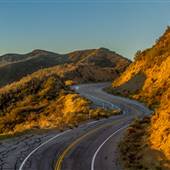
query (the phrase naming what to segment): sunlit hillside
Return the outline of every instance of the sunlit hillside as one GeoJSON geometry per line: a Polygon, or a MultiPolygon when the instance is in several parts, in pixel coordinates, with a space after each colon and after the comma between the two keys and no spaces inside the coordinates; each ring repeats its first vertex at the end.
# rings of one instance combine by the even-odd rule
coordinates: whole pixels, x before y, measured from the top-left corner
{"type": "MultiPolygon", "coordinates": [[[[120,78],[113,82],[113,92],[119,94],[133,98],[149,104],[147,105],[156,111],[151,118],[150,126],[143,126],[141,121],[139,129],[144,130],[142,141],[140,144],[146,147],[141,147],[140,156],[139,160],[143,159],[143,163],[141,160],[142,167],[152,167],[154,170],[162,168],[163,169],[170,169],[170,27],[168,27],[165,33],[158,39],[153,47],[142,52],[137,52],[135,60],[127,69],[120,78]]],[[[126,149],[138,145],[135,141],[128,141],[126,149]]],[[[133,135],[139,133],[137,129],[137,132],[131,131],[127,134],[128,138],[133,138],[133,135]]],[[[125,158],[128,162],[129,157],[125,154],[125,158]]],[[[131,162],[129,166],[133,166],[133,162],[131,162]]],[[[136,154],[137,148],[135,152],[136,154]]]]}
{"type": "Polygon", "coordinates": [[[77,51],[71,53],[65,54],[58,54],[42,50],[35,50],[27,54],[7,54],[0,57],[0,74],[3,75],[0,80],[0,85],[1,87],[5,85],[13,82],[20,79],[25,76],[39,70],[44,68],[48,68],[54,66],[59,66],[58,71],[63,73],[66,78],[74,79],[79,82],[102,81],[106,81],[114,79],[118,77],[125,69],[130,63],[131,61],[118,54],[107,49],[101,48],[100,49],[96,49],[77,51]]]}
{"type": "Polygon", "coordinates": [[[86,120],[95,118],[106,117],[113,114],[117,114],[114,112],[105,110],[97,108],[91,108],[91,102],[72,91],[70,87],[66,86],[64,80],[59,77],[55,69],[53,70],[44,69],[34,73],[22,79],[18,82],[13,83],[0,89],[0,134],[12,134],[16,132],[22,132],[22,131],[34,128],[54,128],[62,129],[66,127],[73,127],[78,125],[78,123],[86,120]]]}
{"type": "Polygon", "coordinates": [[[117,90],[125,94],[126,95],[127,94],[132,96],[137,99],[139,99],[145,102],[150,106],[154,108],[157,105],[159,105],[161,97],[169,87],[170,85],[170,33],[170,29],[169,26],[163,36],[158,39],[153,47],[142,52],[137,52],[135,59],[135,60],[120,77],[113,83],[113,87],[118,87],[117,90]],[[129,83],[133,84],[133,89],[129,84],[129,83]]]}

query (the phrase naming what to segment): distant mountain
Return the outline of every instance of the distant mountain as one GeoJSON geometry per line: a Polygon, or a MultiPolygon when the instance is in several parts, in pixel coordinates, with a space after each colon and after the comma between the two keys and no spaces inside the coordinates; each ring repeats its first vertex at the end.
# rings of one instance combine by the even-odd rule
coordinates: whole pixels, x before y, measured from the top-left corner
{"type": "Polygon", "coordinates": [[[96,49],[77,51],[70,53],[61,55],[55,53],[42,50],[35,50],[30,53],[21,55],[22,54],[7,54],[0,57],[0,75],[3,75],[0,80],[0,87],[10,83],[18,80],[25,76],[34,72],[40,69],[46,68],[59,65],[58,71],[63,73],[69,79],[73,79],[73,78],[77,81],[81,82],[94,81],[106,81],[111,80],[119,75],[130,64],[130,60],[127,59],[109,50],[104,48],[99,48],[101,49],[96,49]],[[82,75],[86,75],[83,80],[82,75]]]}
{"type": "Polygon", "coordinates": [[[118,77],[125,69],[131,62],[131,61],[107,49],[101,48],[99,49],[87,50],[81,51],[77,51],[68,54],[69,57],[72,62],[70,64],[66,64],[63,66],[59,66],[55,67],[56,70],[59,74],[61,76],[66,80],[72,80],[78,83],[90,82],[109,81],[114,79],[118,77]]]}
{"type": "MultiPolygon", "coordinates": [[[[60,74],[62,68],[67,66],[55,66],[48,68],[39,70],[22,78],[18,81],[16,81],[10,84],[0,88],[0,135],[12,134],[18,132],[35,128],[54,128],[62,129],[66,127],[72,127],[77,126],[79,122],[87,120],[90,118],[95,119],[95,118],[106,117],[110,115],[117,114],[108,109],[108,111],[100,108],[92,108],[90,101],[82,97],[74,92],[67,83],[67,77],[60,74]]],[[[69,80],[74,80],[76,76],[80,78],[79,75],[70,73],[69,80]],[[75,77],[71,77],[73,74],[75,77]]],[[[66,67],[73,67],[73,71],[75,66],[70,65],[66,67]]]]}
{"type": "Polygon", "coordinates": [[[25,54],[6,54],[2,56],[0,56],[0,64],[3,65],[8,64],[12,64],[13,62],[17,62],[26,60],[30,60],[34,58],[39,58],[39,57],[43,58],[48,57],[58,59],[58,57],[62,57],[60,56],[64,57],[63,56],[55,53],[43,50],[35,49],[37,50],[33,50],[32,52],[25,54]]]}
{"type": "MultiPolygon", "coordinates": [[[[140,166],[144,169],[159,169],[166,170],[170,169],[170,27],[168,27],[164,34],[158,39],[153,47],[147,49],[142,52],[138,51],[135,57],[135,60],[118,79],[113,82],[113,92],[121,95],[128,96],[146,103],[153,109],[156,111],[152,116],[150,125],[146,127],[146,121],[143,123],[141,122],[133,127],[133,132],[129,131],[128,139],[132,139],[128,141],[129,143],[123,144],[128,148],[125,148],[132,151],[127,153],[132,154],[136,154],[136,159],[139,155],[140,158],[132,162],[130,166],[134,169],[140,166]],[[145,133],[140,131],[145,127],[145,133]],[[137,137],[138,135],[142,137],[140,138],[137,137]],[[138,138],[133,139],[134,136],[138,138]],[[140,144],[140,140],[141,138],[142,142],[140,144]]],[[[125,154],[128,161],[130,163],[130,156],[128,159],[128,154],[125,154]]]]}
{"type": "Polygon", "coordinates": [[[39,50],[35,50],[30,53],[24,55],[10,54],[5,55],[0,57],[0,75],[3,75],[0,80],[0,86],[1,86],[5,85],[14,81],[16,81],[23,77],[40,69],[49,67],[54,66],[60,64],[68,63],[70,61],[68,58],[68,56],[61,55],[50,52],[39,50]]]}

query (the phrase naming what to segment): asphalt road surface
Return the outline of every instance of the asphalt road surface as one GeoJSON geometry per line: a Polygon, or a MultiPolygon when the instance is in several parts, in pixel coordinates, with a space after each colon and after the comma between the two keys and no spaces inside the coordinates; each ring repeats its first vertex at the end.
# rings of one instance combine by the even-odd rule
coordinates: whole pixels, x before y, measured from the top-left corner
{"type": "Polygon", "coordinates": [[[73,129],[69,129],[63,132],[55,130],[44,132],[29,133],[24,135],[0,141],[0,170],[115,170],[122,170],[121,166],[117,160],[118,154],[117,147],[120,140],[124,132],[131,121],[137,116],[141,117],[151,113],[145,106],[135,101],[134,101],[120,97],[117,97],[106,93],[101,90],[109,84],[107,83],[99,83],[97,84],[89,84],[74,86],[73,87],[77,92],[93,101],[97,105],[107,108],[112,108],[121,109],[123,114],[117,116],[113,116],[107,119],[102,119],[97,121],[93,120],[82,124],[78,127],[73,129]]]}

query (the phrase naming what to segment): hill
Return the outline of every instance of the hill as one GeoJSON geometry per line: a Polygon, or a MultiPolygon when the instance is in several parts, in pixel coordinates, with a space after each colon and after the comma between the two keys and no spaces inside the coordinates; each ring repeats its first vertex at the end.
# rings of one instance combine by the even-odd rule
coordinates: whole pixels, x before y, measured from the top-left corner
{"type": "Polygon", "coordinates": [[[10,83],[18,80],[23,77],[36,71],[40,69],[49,67],[54,66],[59,64],[63,64],[69,62],[69,58],[67,56],[56,54],[54,53],[41,50],[35,50],[30,53],[22,55],[14,54],[8,54],[0,57],[0,74],[4,76],[0,78],[0,86],[3,86],[10,83]]]}
{"type": "Polygon", "coordinates": [[[21,55],[15,54],[7,54],[0,57],[0,74],[3,75],[0,80],[0,85],[1,87],[7,84],[11,83],[20,79],[25,76],[41,69],[59,65],[58,71],[64,74],[62,75],[68,79],[74,79],[79,82],[96,81],[106,81],[111,80],[115,78],[130,64],[129,60],[107,49],[101,48],[100,49],[96,49],[77,51],[71,53],[65,54],[58,54],[42,50],[35,50],[30,53],[21,55]],[[83,74],[86,77],[82,77],[83,74]]]}
{"type": "Polygon", "coordinates": [[[26,130],[38,128],[44,129],[51,128],[55,128],[62,129],[66,127],[73,127],[78,125],[78,123],[87,120],[91,118],[95,118],[106,117],[112,114],[117,114],[111,110],[109,111],[98,108],[91,107],[91,102],[72,91],[58,75],[55,71],[49,71],[48,69],[44,69],[27,76],[23,78],[19,81],[11,84],[0,89],[0,135],[12,134],[17,132],[21,132],[26,130]]]}
{"type": "Polygon", "coordinates": [[[168,27],[164,34],[158,39],[153,47],[146,50],[137,52],[135,60],[117,80],[113,82],[112,92],[118,94],[136,99],[146,103],[150,107],[156,112],[152,115],[151,120],[139,121],[134,124],[129,131],[125,139],[126,145],[124,145],[122,150],[125,156],[124,159],[128,165],[132,168],[140,169],[139,166],[146,169],[170,169],[170,111],[169,113],[170,105],[170,27],[168,27]],[[130,160],[130,156],[125,153],[127,149],[133,151],[128,153],[137,159],[134,161],[130,160]]]}

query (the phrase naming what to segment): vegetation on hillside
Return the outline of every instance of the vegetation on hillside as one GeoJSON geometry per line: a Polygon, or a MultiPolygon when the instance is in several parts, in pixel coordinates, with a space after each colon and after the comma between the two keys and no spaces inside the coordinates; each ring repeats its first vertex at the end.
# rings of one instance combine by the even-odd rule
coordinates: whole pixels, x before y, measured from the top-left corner
{"type": "Polygon", "coordinates": [[[106,81],[114,79],[118,77],[125,69],[130,63],[130,61],[116,53],[106,49],[100,48],[101,49],[96,49],[77,51],[63,55],[50,52],[41,50],[35,50],[30,53],[21,55],[13,54],[7,54],[0,57],[0,74],[4,76],[0,80],[0,85],[1,87],[5,85],[13,82],[20,79],[25,76],[41,69],[50,67],[55,66],[58,71],[60,76],[61,71],[66,79],[74,80],[79,82],[102,81],[106,81]]]}
{"type": "Polygon", "coordinates": [[[138,135],[138,131],[135,128],[133,133],[129,133],[124,140],[128,145],[124,145],[123,150],[124,156],[128,163],[129,168],[135,169],[135,165],[132,159],[137,159],[142,163],[141,168],[138,167],[138,169],[154,169],[152,170],[163,169],[170,169],[170,109],[170,27],[168,27],[165,33],[158,39],[153,47],[146,50],[142,52],[141,51],[136,54],[135,60],[117,80],[113,82],[112,92],[133,98],[141,101],[146,103],[149,107],[155,110],[155,113],[152,115],[150,124],[149,121],[144,127],[143,122],[137,123],[138,129],[142,129],[141,136],[138,140],[140,140],[140,143],[136,143],[133,139],[134,135],[138,135]],[[134,153],[132,157],[127,153],[126,155],[126,150],[130,150],[134,153]],[[137,83],[135,77],[138,77],[137,83]],[[140,157],[134,156],[136,155],[140,155],[140,157]],[[129,142],[126,140],[131,139],[129,142]]]}
{"type": "Polygon", "coordinates": [[[163,36],[162,36],[157,40],[155,45],[151,48],[139,53],[136,58],[136,59],[126,70],[118,79],[113,82],[113,87],[117,90],[123,94],[124,93],[129,95],[129,94],[134,98],[143,101],[148,104],[151,108],[155,108],[156,105],[159,105],[162,96],[168,89],[170,85],[170,32],[170,28],[168,27],[166,31],[163,36]],[[134,83],[133,82],[135,77],[142,74],[143,75],[143,79],[142,76],[141,76],[137,83],[134,83]],[[129,86],[129,82],[133,83],[134,86],[129,86]],[[134,90],[135,87],[135,92],[134,90]]]}
{"type": "Polygon", "coordinates": [[[71,90],[66,84],[63,79],[59,77],[57,73],[53,70],[44,69],[34,73],[24,78],[19,81],[0,89],[0,134],[12,134],[17,132],[21,132],[25,130],[36,128],[54,128],[62,129],[66,127],[73,127],[78,125],[78,123],[89,119],[104,117],[107,117],[113,114],[117,114],[117,112],[112,111],[108,111],[98,108],[92,109],[90,101],[82,97],[71,90]]]}

